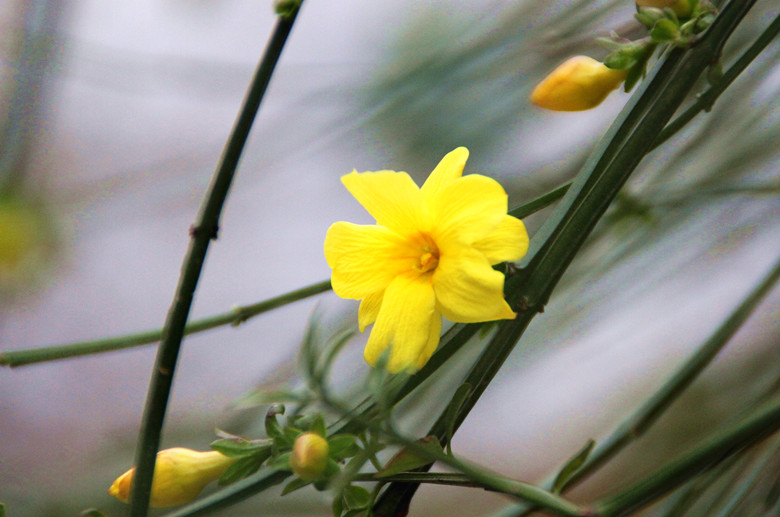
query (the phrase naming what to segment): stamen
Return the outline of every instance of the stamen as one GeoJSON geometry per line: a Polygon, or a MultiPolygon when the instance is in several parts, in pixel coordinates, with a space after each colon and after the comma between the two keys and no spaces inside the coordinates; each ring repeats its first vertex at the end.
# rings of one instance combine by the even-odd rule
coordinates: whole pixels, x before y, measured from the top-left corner
{"type": "MultiPolygon", "coordinates": [[[[435,269],[437,267],[439,259],[439,253],[438,249],[433,242],[430,242],[431,245],[426,244],[421,247],[422,254],[420,256],[415,267],[420,273],[425,273],[435,269]]],[[[426,241],[430,241],[430,238],[426,236],[426,241]]]]}

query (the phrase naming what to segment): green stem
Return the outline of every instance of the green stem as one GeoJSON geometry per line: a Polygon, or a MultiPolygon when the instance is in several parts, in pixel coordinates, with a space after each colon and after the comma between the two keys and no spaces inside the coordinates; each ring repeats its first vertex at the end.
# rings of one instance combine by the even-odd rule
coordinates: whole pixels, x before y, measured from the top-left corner
{"type": "Polygon", "coordinates": [[[296,12],[292,16],[279,18],[271,38],[249,88],[248,93],[206,195],[196,222],[190,231],[191,238],[172,305],[168,313],[149,388],[140,430],[135,462],[137,466],[131,490],[129,512],[130,517],[143,517],[147,515],[157,451],[179,351],[191,305],[210,241],[217,238],[220,215],[253,122],[275,67],[294,22],[296,12]]]}
{"type": "Polygon", "coordinates": [[[619,426],[616,431],[595,450],[583,467],[572,476],[564,486],[564,490],[572,487],[606,463],[627,445],[645,433],[660,416],[699,375],[712,361],[744,323],[780,279],[780,261],[778,261],[762,281],[742,302],[737,308],[660,389],[633,415],[619,426]]]}
{"type": "Polygon", "coordinates": [[[745,476],[745,471],[736,473],[734,480],[739,482],[717,513],[711,512],[712,517],[727,517],[736,515],[736,511],[744,502],[760,482],[762,478],[769,478],[776,477],[776,472],[775,467],[780,451],[780,440],[775,437],[772,449],[767,455],[765,451],[762,457],[749,475],[745,476]]]}
{"type": "MultiPolygon", "coordinates": [[[[595,449],[582,467],[571,476],[561,488],[563,492],[575,486],[606,463],[627,446],[646,432],[658,418],[698,376],[724,347],[754,311],[762,300],[769,294],[780,278],[780,260],[754,289],[718,328],[648,401],[630,417],[617,427],[615,431],[595,449]]],[[[523,515],[532,509],[517,507],[516,515],[523,515]]],[[[548,481],[544,486],[552,486],[552,481],[548,481]]]]}
{"type": "Polygon", "coordinates": [[[709,469],[745,448],[757,443],[780,429],[780,399],[776,399],[733,427],[712,437],[697,448],[667,465],[621,493],[599,502],[595,505],[596,515],[607,517],[618,515],[625,515],[664,495],[700,473],[709,469]]]}
{"type": "Polygon", "coordinates": [[[521,219],[531,215],[543,209],[562,198],[571,186],[571,182],[566,182],[566,183],[529,202],[514,208],[508,211],[508,215],[521,219]]]}
{"type": "MultiPolygon", "coordinates": [[[[477,483],[469,477],[463,474],[457,473],[443,473],[437,472],[433,473],[403,472],[395,475],[381,477],[381,482],[414,482],[418,483],[466,487],[485,488],[484,486],[477,483]]],[[[353,482],[371,482],[375,483],[379,481],[373,473],[363,473],[355,475],[352,479],[353,482]]]]}
{"type": "MultiPolygon", "coordinates": [[[[123,349],[157,342],[162,338],[163,329],[155,329],[121,336],[32,349],[5,351],[0,354],[0,365],[14,367],[123,349]]],[[[330,281],[324,281],[254,304],[235,307],[229,311],[189,322],[184,329],[184,336],[226,325],[236,326],[255,316],[306,298],[331,290],[330,281]]]]}

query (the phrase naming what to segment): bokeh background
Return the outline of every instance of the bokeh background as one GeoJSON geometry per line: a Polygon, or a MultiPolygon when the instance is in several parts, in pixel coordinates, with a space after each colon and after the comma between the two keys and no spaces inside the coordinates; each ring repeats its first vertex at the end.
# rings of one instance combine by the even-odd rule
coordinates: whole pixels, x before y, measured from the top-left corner
{"type": "MultiPolygon", "coordinates": [[[[241,0],[40,1],[6,0],[0,10],[0,224],[6,223],[0,242],[0,350],[22,349],[161,327],[173,294],[192,221],[274,21],[269,3],[241,0]]],[[[628,97],[616,91],[595,111],[565,114],[540,111],[526,101],[534,84],[569,54],[605,55],[592,40],[613,30],[631,36],[632,2],[364,1],[308,1],[299,16],[255,126],[198,289],[192,317],[202,317],[273,296],[328,278],[321,245],[327,227],[337,219],[369,223],[369,217],[341,186],[339,176],[352,170],[404,169],[421,181],[447,151],[464,144],[472,153],[466,170],[496,177],[506,186],[512,206],[532,199],[571,177],[628,97]]],[[[525,481],[541,482],[590,438],[600,439],[657,388],[682,360],[706,338],[773,265],[780,250],[778,182],[780,150],[780,48],[775,41],[713,107],[671,141],[647,157],[566,277],[454,440],[455,452],[525,481]]],[[[147,347],[0,371],[0,498],[12,516],[67,516],[92,506],[120,516],[124,507],[106,494],[111,481],[131,464],[155,347],[147,347]]],[[[294,384],[296,352],[315,304],[337,321],[354,316],[356,305],[327,294],[260,316],[239,327],[214,330],[185,339],[162,445],[207,449],[216,427],[239,433],[256,431],[263,408],[237,410],[234,403],[256,386],[294,384]]],[[[638,478],[750,405],[780,377],[777,289],[715,362],[649,434],[574,495],[588,498],[638,478]]],[[[477,489],[422,488],[412,507],[412,515],[490,515],[511,501],[477,489]]],[[[308,489],[282,498],[273,490],[223,513],[227,515],[329,515],[327,496],[308,489]]],[[[409,431],[422,430],[457,386],[457,375],[477,350],[463,352],[449,384],[431,389],[404,408],[409,431]]],[[[726,65],[779,13],[773,2],[761,0],[727,47],[726,65]]],[[[344,386],[365,374],[360,337],[347,350],[335,381],[344,386]]],[[[532,236],[548,211],[526,220],[532,236]]]]}

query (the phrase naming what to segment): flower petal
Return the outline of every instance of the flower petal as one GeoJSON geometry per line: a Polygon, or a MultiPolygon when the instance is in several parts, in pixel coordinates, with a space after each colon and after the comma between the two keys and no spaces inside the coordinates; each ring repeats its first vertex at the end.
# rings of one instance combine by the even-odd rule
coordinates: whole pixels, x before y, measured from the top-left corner
{"type": "Polygon", "coordinates": [[[504,275],[491,267],[487,259],[477,250],[465,248],[455,255],[442,255],[432,280],[437,301],[437,307],[443,315],[451,321],[467,323],[489,321],[500,319],[511,319],[516,316],[504,299],[503,291],[504,275]]]}
{"type": "Polygon", "coordinates": [[[501,262],[518,260],[526,254],[529,243],[529,238],[525,227],[522,221],[510,215],[505,215],[497,227],[489,234],[485,237],[473,243],[473,247],[482,253],[491,264],[496,264],[501,262]]]}
{"type": "Polygon", "coordinates": [[[381,290],[366,296],[360,303],[358,314],[359,329],[362,333],[366,327],[376,321],[382,302],[384,295],[384,290],[381,290]]]}
{"type": "Polygon", "coordinates": [[[402,235],[406,235],[428,228],[430,219],[421,192],[410,176],[406,172],[383,171],[358,173],[354,171],[341,178],[342,182],[348,190],[375,219],[378,225],[384,226],[402,235]]]}
{"type": "Polygon", "coordinates": [[[361,299],[374,292],[383,290],[400,272],[412,270],[416,253],[404,238],[382,226],[360,225],[344,222],[336,222],[329,228],[325,238],[324,249],[326,260],[333,270],[331,280],[333,288],[337,295],[343,298],[361,299]]]}
{"type": "Polygon", "coordinates": [[[428,274],[414,277],[406,275],[395,278],[387,288],[377,319],[366,346],[364,354],[366,360],[370,365],[375,365],[386,349],[390,346],[390,352],[387,370],[392,373],[403,371],[416,371],[419,357],[430,348],[431,327],[435,324],[435,318],[440,318],[436,311],[434,292],[428,274]]]}
{"type": "Polygon", "coordinates": [[[445,187],[455,180],[461,177],[464,168],[470,152],[464,147],[460,147],[445,155],[429,176],[421,188],[421,190],[426,199],[430,199],[434,197],[445,187]]]}
{"type": "Polygon", "coordinates": [[[442,325],[442,317],[437,313],[432,320],[429,332],[428,341],[418,357],[416,363],[416,369],[418,370],[424,366],[429,360],[435,351],[439,344],[442,325]]]}
{"type": "Polygon", "coordinates": [[[473,174],[455,180],[431,200],[430,207],[434,223],[431,233],[440,250],[444,253],[447,247],[452,244],[456,246],[469,245],[474,241],[485,237],[497,227],[507,212],[507,195],[499,183],[489,177],[473,174]]]}

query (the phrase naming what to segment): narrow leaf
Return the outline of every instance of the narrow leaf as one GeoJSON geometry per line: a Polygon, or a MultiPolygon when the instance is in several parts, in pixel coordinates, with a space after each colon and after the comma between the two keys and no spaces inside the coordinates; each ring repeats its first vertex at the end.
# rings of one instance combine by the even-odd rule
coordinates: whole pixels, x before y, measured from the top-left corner
{"type": "Polygon", "coordinates": [[[272,447],[270,440],[256,441],[251,441],[243,439],[226,438],[216,440],[210,444],[211,448],[228,457],[242,457],[254,455],[266,448],[269,455],[272,447]]]}
{"type": "Polygon", "coordinates": [[[323,418],[321,415],[317,415],[317,416],[311,424],[310,431],[320,436],[325,437],[327,436],[326,426],[323,418]]]}
{"type": "Polygon", "coordinates": [[[281,493],[282,496],[297,490],[311,484],[311,481],[306,481],[302,479],[296,477],[296,478],[287,484],[283,489],[281,493]]]}
{"type": "Polygon", "coordinates": [[[273,404],[267,411],[264,422],[267,436],[272,439],[277,439],[284,438],[284,434],[276,417],[279,414],[284,414],[285,410],[285,406],[282,404],[273,404]]]}
{"type": "Polygon", "coordinates": [[[445,418],[446,434],[446,441],[448,450],[451,454],[451,442],[459,412],[464,402],[470,394],[472,390],[472,385],[469,383],[464,383],[459,386],[452,398],[446,410],[445,418]]]}
{"type": "MultiPolygon", "coordinates": [[[[404,448],[388,461],[384,468],[375,475],[379,478],[390,476],[418,468],[433,463],[430,457],[409,450],[404,448]]],[[[436,436],[432,435],[421,439],[417,442],[420,446],[434,453],[442,454],[443,450],[441,444],[436,436]]]]}
{"type": "Polygon", "coordinates": [[[364,509],[369,503],[371,499],[369,491],[362,487],[353,485],[347,485],[343,491],[343,497],[345,505],[351,510],[357,510],[364,509]]]}
{"type": "Polygon", "coordinates": [[[574,473],[576,473],[585,462],[589,456],[595,444],[594,440],[590,439],[583,448],[567,461],[557,476],[553,484],[552,492],[556,494],[560,493],[574,473]]]}
{"type": "Polygon", "coordinates": [[[218,481],[218,485],[228,485],[246,477],[252,474],[258,470],[267,457],[256,456],[250,456],[239,459],[227,468],[218,481]]]}
{"type": "Polygon", "coordinates": [[[353,456],[359,452],[361,448],[356,444],[357,437],[350,434],[337,434],[328,439],[330,454],[334,459],[341,460],[353,456]]]}
{"type": "Polygon", "coordinates": [[[339,494],[334,497],[333,503],[331,508],[334,517],[341,517],[343,510],[343,498],[341,494],[339,494]]]}

